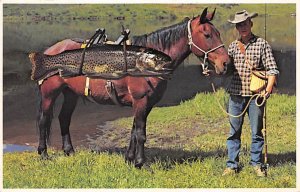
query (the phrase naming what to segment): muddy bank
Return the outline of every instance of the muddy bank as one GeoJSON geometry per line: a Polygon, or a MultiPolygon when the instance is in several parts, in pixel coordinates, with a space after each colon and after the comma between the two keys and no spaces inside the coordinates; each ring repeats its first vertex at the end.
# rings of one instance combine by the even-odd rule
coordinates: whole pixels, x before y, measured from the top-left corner
{"type": "MultiPolygon", "coordinates": [[[[15,90],[11,90],[10,93],[3,97],[3,143],[8,144],[15,144],[37,146],[38,144],[38,132],[36,124],[36,112],[37,106],[35,89],[34,85],[29,85],[31,86],[19,87],[15,90]]],[[[121,107],[110,105],[100,105],[91,103],[87,101],[85,102],[81,99],[80,99],[74,112],[72,119],[70,130],[72,137],[74,146],[86,146],[88,136],[96,132],[97,125],[100,125],[107,121],[110,121],[118,118],[131,116],[132,112],[130,107],[121,107]]],[[[58,118],[57,119],[62,101],[62,96],[60,96],[56,103],[52,125],[51,147],[61,148],[61,139],[58,118]]]]}

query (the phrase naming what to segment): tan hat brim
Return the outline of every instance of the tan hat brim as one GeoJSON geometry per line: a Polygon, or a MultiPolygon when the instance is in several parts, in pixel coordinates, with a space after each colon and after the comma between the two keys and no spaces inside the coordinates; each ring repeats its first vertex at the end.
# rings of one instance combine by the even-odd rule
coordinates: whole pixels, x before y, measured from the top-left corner
{"type": "Polygon", "coordinates": [[[254,18],[259,15],[257,14],[259,13],[252,13],[250,14],[246,17],[235,20],[236,19],[232,20],[229,20],[227,21],[233,24],[241,23],[242,22],[248,19],[249,18],[254,18]]]}

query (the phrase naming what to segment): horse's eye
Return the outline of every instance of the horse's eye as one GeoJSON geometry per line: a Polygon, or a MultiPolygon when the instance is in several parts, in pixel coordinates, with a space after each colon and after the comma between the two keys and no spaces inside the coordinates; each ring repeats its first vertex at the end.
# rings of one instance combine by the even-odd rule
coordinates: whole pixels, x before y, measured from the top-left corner
{"type": "Polygon", "coordinates": [[[211,35],[206,33],[204,35],[207,39],[211,37],[211,35]]]}

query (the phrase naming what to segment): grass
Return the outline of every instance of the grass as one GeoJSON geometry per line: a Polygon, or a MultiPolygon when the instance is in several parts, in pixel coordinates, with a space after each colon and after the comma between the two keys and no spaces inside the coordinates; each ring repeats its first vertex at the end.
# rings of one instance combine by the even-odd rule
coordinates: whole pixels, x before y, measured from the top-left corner
{"type": "Polygon", "coordinates": [[[19,34],[19,30],[14,30],[17,35],[13,38],[27,38],[33,44],[40,44],[43,42],[48,43],[42,46],[48,46],[50,42],[45,42],[45,36],[54,34],[58,37],[57,41],[63,38],[69,38],[73,35],[80,35],[81,38],[89,38],[93,33],[97,26],[106,28],[110,38],[114,35],[113,39],[118,37],[121,24],[130,29],[131,29],[131,35],[139,35],[148,33],[171,24],[177,23],[181,21],[186,17],[191,18],[200,14],[206,6],[211,13],[216,7],[216,14],[214,18],[213,23],[220,32],[225,45],[229,45],[233,39],[237,38],[237,33],[232,25],[227,22],[227,19],[233,17],[234,13],[241,10],[246,9],[250,12],[258,12],[259,16],[254,19],[253,32],[257,35],[263,37],[267,37],[273,48],[281,49],[286,46],[290,49],[295,49],[296,33],[296,18],[290,15],[296,13],[296,4],[266,4],[266,11],[265,4],[3,4],[3,13],[4,33],[11,27],[16,27],[12,23],[20,24],[23,33],[19,34]],[[118,17],[124,17],[126,20],[117,20],[118,17]],[[43,26],[48,29],[50,24],[51,28],[48,32],[43,26]],[[266,30],[264,30],[266,20],[266,30]],[[36,28],[36,23],[39,23],[36,28]],[[85,34],[80,33],[85,31],[85,34]]]}
{"type": "MultiPolygon", "coordinates": [[[[250,157],[249,153],[250,139],[249,121],[245,121],[242,138],[243,142],[240,161],[243,166],[242,172],[236,176],[222,177],[221,173],[225,167],[226,157],[226,147],[225,143],[228,129],[227,117],[219,109],[212,93],[199,93],[193,99],[183,102],[179,106],[161,107],[154,108],[148,117],[146,151],[147,161],[146,166],[140,170],[124,162],[124,148],[129,140],[120,141],[118,147],[122,148],[118,152],[106,151],[92,152],[86,149],[77,149],[77,153],[70,157],[65,157],[61,151],[50,150],[50,160],[43,160],[34,152],[10,153],[4,154],[3,163],[3,184],[4,188],[229,188],[296,188],[296,96],[274,94],[268,101],[267,111],[268,115],[268,142],[269,162],[270,166],[267,178],[257,178],[252,172],[251,168],[248,164],[250,157]]],[[[125,118],[112,122],[115,133],[111,136],[117,139],[117,133],[127,132],[129,136],[132,118],[125,118]]],[[[216,94],[218,98],[224,97],[224,91],[220,90],[216,94]]]]}
{"type": "MultiPolygon", "coordinates": [[[[35,17],[48,17],[48,19],[68,20],[79,19],[88,19],[92,17],[98,17],[98,19],[104,17],[113,17],[124,16],[127,18],[143,17],[149,19],[175,19],[177,18],[182,19],[183,15],[191,17],[193,14],[198,15],[206,6],[210,9],[216,8],[218,13],[217,18],[228,18],[238,11],[245,8],[261,13],[265,13],[265,4],[145,4],[139,3],[141,4],[63,4],[50,4],[46,5],[40,4],[3,4],[3,11],[4,20],[30,20],[35,17]]],[[[288,16],[296,11],[296,7],[295,4],[267,4],[266,7],[269,15],[278,15],[278,13],[288,16]]]]}

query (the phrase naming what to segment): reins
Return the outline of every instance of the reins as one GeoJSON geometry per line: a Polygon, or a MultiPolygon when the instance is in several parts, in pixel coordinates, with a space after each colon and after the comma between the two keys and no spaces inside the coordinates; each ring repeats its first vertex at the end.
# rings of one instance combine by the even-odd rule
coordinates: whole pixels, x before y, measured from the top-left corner
{"type": "Polygon", "coordinates": [[[204,53],[204,56],[203,63],[201,63],[202,68],[203,70],[203,74],[207,76],[208,75],[209,75],[208,65],[207,63],[208,55],[209,53],[214,51],[220,48],[225,46],[224,44],[220,44],[220,45],[214,48],[207,51],[205,51],[198,46],[193,42],[191,31],[191,20],[189,20],[188,23],[188,42],[189,40],[188,44],[190,47],[190,49],[192,49],[192,45],[193,46],[200,51],[204,53]]]}

